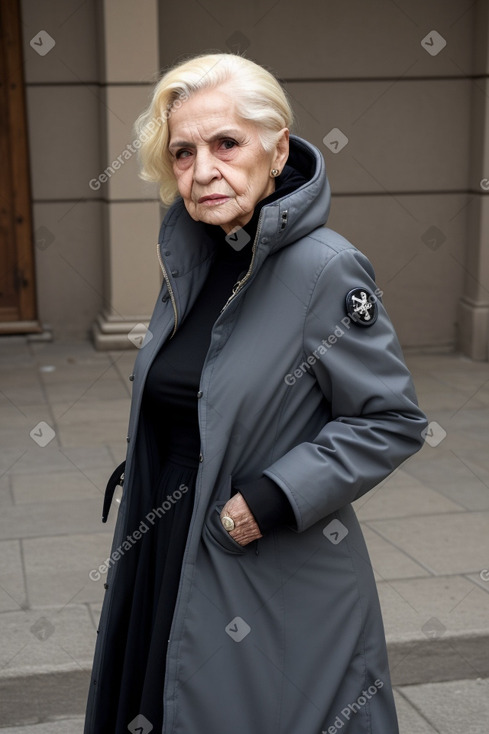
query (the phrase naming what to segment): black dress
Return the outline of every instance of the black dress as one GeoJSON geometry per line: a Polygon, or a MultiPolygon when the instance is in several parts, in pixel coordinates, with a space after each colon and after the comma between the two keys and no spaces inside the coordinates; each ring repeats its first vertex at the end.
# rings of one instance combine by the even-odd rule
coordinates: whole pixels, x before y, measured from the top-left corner
{"type": "MultiPolygon", "coordinates": [[[[140,532],[140,539],[119,560],[118,594],[114,599],[111,620],[116,620],[107,631],[109,653],[102,662],[100,678],[104,701],[103,711],[96,719],[97,734],[127,734],[129,724],[138,716],[144,716],[152,725],[155,732],[161,731],[163,719],[163,687],[165,675],[166,653],[180,577],[180,572],[192,511],[200,448],[197,403],[201,372],[210,342],[212,328],[238,279],[248,271],[259,213],[263,205],[298,186],[297,175],[286,168],[274,193],[259,203],[250,222],[245,228],[250,240],[240,250],[228,242],[221,227],[205,226],[215,241],[215,257],[206,280],[194,304],[172,339],[164,344],[151,365],[143,392],[141,429],[136,439],[135,478],[140,524],[128,529],[129,533],[140,532]],[[150,522],[147,515],[157,508],[159,513],[150,522]]],[[[237,487],[244,495],[263,533],[267,527],[292,518],[291,508],[283,494],[271,480],[264,478],[250,487],[237,487]],[[256,496],[260,496],[260,509],[256,503],[256,496]]]]}

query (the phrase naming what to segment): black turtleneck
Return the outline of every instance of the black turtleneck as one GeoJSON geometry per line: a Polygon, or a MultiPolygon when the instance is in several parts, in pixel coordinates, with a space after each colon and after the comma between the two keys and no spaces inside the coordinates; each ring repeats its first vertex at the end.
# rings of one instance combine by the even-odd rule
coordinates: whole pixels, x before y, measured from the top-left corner
{"type": "MultiPolygon", "coordinates": [[[[206,279],[193,305],[171,340],[165,343],[154,360],[149,371],[143,395],[143,409],[145,418],[151,422],[153,430],[161,442],[161,451],[163,455],[197,469],[200,449],[200,437],[198,421],[197,396],[202,368],[209,347],[212,328],[236,283],[247,271],[251,262],[252,248],[261,209],[267,204],[298,188],[306,180],[289,165],[276,180],[276,190],[257,204],[252,219],[244,228],[250,240],[238,250],[226,240],[226,234],[220,226],[205,225],[206,231],[215,242],[215,256],[206,279]]],[[[287,498],[275,482],[264,476],[255,481],[233,488],[242,493],[263,534],[276,526],[294,523],[294,514],[287,498]]]]}

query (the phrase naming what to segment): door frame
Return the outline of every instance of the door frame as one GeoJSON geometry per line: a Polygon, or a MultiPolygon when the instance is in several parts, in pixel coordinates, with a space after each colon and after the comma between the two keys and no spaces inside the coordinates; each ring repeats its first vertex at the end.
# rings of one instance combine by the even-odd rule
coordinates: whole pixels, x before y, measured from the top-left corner
{"type": "Polygon", "coordinates": [[[4,99],[7,103],[7,138],[9,153],[10,181],[9,202],[11,210],[11,224],[10,231],[14,241],[14,249],[16,257],[14,280],[18,298],[13,320],[0,321],[0,334],[29,333],[38,333],[42,331],[37,316],[36,286],[29,157],[25,93],[20,0],[0,0],[0,17],[2,30],[3,59],[5,66],[5,86],[4,99]]]}

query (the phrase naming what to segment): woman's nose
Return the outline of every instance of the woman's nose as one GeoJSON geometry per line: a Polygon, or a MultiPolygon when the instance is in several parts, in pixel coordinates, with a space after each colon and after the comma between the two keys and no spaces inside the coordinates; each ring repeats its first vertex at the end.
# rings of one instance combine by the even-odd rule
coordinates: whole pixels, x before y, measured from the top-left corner
{"type": "Polygon", "coordinates": [[[194,178],[195,182],[201,185],[206,185],[215,178],[221,177],[216,166],[216,162],[213,155],[207,149],[198,149],[195,154],[194,173],[194,178]]]}

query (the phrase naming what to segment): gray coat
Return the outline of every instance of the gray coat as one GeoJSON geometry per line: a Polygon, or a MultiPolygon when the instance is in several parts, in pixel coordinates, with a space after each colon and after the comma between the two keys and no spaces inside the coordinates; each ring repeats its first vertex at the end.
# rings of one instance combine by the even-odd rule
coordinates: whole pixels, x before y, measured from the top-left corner
{"type": "MultiPolygon", "coordinates": [[[[309,179],[301,188],[265,206],[261,212],[250,271],[216,321],[201,377],[199,408],[201,451],[193,514],[187,542],[169,646],[164,685],[165,734],[394,734],[398,732],[387,663],[384,633],[375,583],[365,543],[351,503],[374,487],[422,445],[425,423],[392,325],[384,309],[369,260],[341,236],[325,227],[331,196],[322,157],[315,147],[292,135],[289,162],[309,179]],[[278,529],[246,547],[239,546],[220,525],[219,511],[230,496],[232,485],[258,479],[264,472],[285,492],[295,514],[295,525],[278,529]]],[[[156,354],[192,306],[212,262],[212,243],[202,238],[202,225],[190,219],[180,199],[172,206],[163,223],[158,242],[165,279],[149,326],[150,334],[136,359],[124,489],[113,544],[116,549],[126,536],[135,488],[133,453],[146,374],[156,354]]],[[[117,562],[110,569],[94,664],[85,733],[92,734],[91,717],[97,694],[97,672],[104,649],[104,633],[111,620],[111,597],[118,592],[117,562]]]]}

